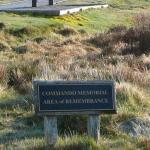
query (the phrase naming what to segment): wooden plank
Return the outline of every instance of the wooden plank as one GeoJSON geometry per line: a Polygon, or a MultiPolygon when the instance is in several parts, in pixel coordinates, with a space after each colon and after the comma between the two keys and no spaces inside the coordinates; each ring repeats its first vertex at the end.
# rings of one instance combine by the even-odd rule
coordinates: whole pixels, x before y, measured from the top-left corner
{"type": "Polygon", "coordinates": [[[87,124],[88,134],[89,136],[93,137],[96,141],[97,143],[99,141],[100,135],[100,115],[89,115],[87,124]]]}
{"type": "Polygon", "coordinates": [[[49,149],[54,148],[52,147],[56,144],[58,136],[57,123],[57,118],[54,116],[49,117],[51,116],[44,116],[44,131],[46,143],[48,148],[51,148],[49,149]]]}

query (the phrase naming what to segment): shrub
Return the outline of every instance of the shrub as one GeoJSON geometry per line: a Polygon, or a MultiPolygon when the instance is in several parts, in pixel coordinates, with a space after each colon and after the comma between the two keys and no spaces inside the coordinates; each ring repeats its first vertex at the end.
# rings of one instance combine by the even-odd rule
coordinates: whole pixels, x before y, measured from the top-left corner
{"type": "Polygon", "coordinates": [[[62,29],[56,32],[64,36],[76,35],[77,33],[77,31],[75,29],[71,28],[67,28],[69,27],[62,29]]]}
{"type": "Polygon", "coordinates": [[[134,19],[135,23],[135,27],[129,29],[126,33],[124,37],[124,41],[130,46],[130,51],[128,52],[133,53],[137,55],[140,55],[144,53],[149,53],[150,51],[150,41],[149,43],[150,39],[150,15],[144,14],[140,14],[136,16],[135,17],[134,19]]]}
{"type": "Polygon", "coordinates": [[[108,30],[108,33],[117,32],[126,32],[127,28],[127,27],[123,25],[119,25],[114,27],[113,27],[108,30]]]}
{"type": "Polygon", "coordinates": [[[102,33],[91,38],[87,41],[103,49],[103,55],[108,55],[116,53],[119,54],[132,54],[137,55],[146,54],[150,52],[150,15],[146,15],[140,14],[134,18],[135,20],[135,26],[128,29],[124,26],[121,26],[121,25],[111,28],[108,32],[104,33],[102,33]],[[119,44],[122,43],[121,45],[119,44]]]}
{"type": "Polygon", "coordinates": [[[31,88],[31,84],[32,80],[37,74],[38,73],[37,62],[34,62],[30,61],[32,62],[27,61],[29,62],[25,62],[15,65],[13,63],[11,67],[10,65],[7,69],[7,77],[6,81],[9,89],[10,88],[13,87],[15,90],[22,94],[28,93],[31,88]]]}
{"type": "Polygon", "coordinates": [[[118,44],[123,40],[124,32],[110,32],[110,31],[107,33],[102,33],[91,38],[89,41],[91,43],[104,50],[102,51],[103,55],[107,55],[114,54],[116,50],[115,48],[117,44],[118,44]]]}
{"type": "Polygon", "coordinates": [[[14,35],[14,36],[21,37],[24,35],[30,35],[28,34],[32,33],[31,28],[24,27],[22,28],[17,29],[19,28],[16,29],[12,29],[11,28],[10,33],[14,35]]]}
{"type": "Polygon", "coordinates": [[[7,45],[9,44],[3,41],[0,41],[0,51],[4,51],[11,48],[9,47],[11,46],[7,45]]]}
{"type": "Polygon", "coordinates": [[[3,82],[5,82],[5,80],[7,72],[6,67],[4,65],[0,64],[0,83],[3,82]]]}
{"type": "Polygon", "coordinates": [[[14,48],[14,51],[19,54],[24,54],[29,51],[31,50],[25,45],[24,45],[22,46],[21,46],[14,48]]]}
{"type": "Polygon", "coordinates": [[[40,44],[40,43],[47,38],[44,37],[37,37],[33,40],[36,42],[40,44]]]}
{"type": "Polygon", "coordinates": [[[13,68],[8,68],[8,73],[7,71],[8,75],[7,74],[8,78],[7,76],[8,80],[7,83],[8,87],[13,87],[17,88],[18,86],[22,85],[25,80],[23,78],[21,73],[17,67],[11,67],[13,68]]]}
{"type": "Polygon", "coordinates": [[[5,28],[5,24],[1,22],[0,23],[0,30],[4,29],[5,28]]]}
{"type": "Polygon", "coordinates": [[[140,14],[136,16],[135,19],[136,27],[135,29],[138,35],[139,39],[139,48],[140,50],[146,52],[144,53],[150,52],[150,15],[146,14],[140,14]]]}
{"type": "Polygon", "coordinates": [[[59,128],[61,133],[69,133],[70,131],[74,131],[76,134],[76,132],[81,133],[82,133],[82,134],[86,132],[87,124],[87,117],[83,116],[61,116],[63,117],[59,117],[59,128]],[[76,122],[75,124],[72,122],[76,122]]]}
{"type": "Polygon", "coordinates": [[[25,63],[27,62],[21,64],[19,67],[20,70],[23,75],[23,76],[27,82],[31,82],[34,77],[38,74],[38,62],[36,61],[34,62],[29,62],[25,63]]]}
{"type": "Polygon", "coordinates": [[[139,147],[144,149],[145,150],[149,150],[150,148],[150,139],[143,139],[145,138],[141,139],[140,138],[139,147]]]}
{"type": "Polygon", "coordinates": [[[87,33],[86,30],[82,29],[79,29],[78,32],[82,34],[86,34],[87,33]]]}

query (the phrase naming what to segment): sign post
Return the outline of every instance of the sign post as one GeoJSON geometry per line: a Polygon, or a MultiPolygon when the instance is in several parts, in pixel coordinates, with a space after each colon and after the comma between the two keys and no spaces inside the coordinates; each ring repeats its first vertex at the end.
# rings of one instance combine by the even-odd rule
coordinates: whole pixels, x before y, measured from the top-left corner
{"type": "Polygon", "coordinates": [[[87,127],[88,131],[88,135],[92,137],[97,141],[95,142],[98,142],[100,137],[100,115],[89,115],[88,119],[88,123],[87,127]]]}
{"type": "Polygon", "coordinates": [[[100,114],[103,113],[116,113],[115,97],[115,86],[114,81],[45,81],[37,80],[33,82],[34,86],[34,96],[35,108],[36,114],[44,117],[44,130],[46,141],[48,146],[51,147],[56,143],[58,135],[57,122],[57,116],[64,115],[89,115],[87,124],[88,134],[88,135],[92,137],[98,142],[98,141],[100,137],[100,114]]]}
{"type": "Polygon", "coordinates": [[[46,142],[49,148],[52,148],[55,144],[57,141],[58,134],[57,123],[57,117],[53,116],[45,116],[44,119],[44,133],[46,142]]]}

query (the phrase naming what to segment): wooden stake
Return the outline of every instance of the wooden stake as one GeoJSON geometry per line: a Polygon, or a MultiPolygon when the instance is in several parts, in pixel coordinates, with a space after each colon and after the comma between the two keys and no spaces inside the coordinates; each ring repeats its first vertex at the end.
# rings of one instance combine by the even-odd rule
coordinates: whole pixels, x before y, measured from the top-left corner
{"type": "Polygon", "coordinates": [[[56,144],[58,136],[57,123],[57,118],[53,116],[45,116],[44,119],[44,130],[45,138],[48,148],[51,148],[56,144]]]}
{"type": "Polygon", "coordinates": [[[49,0],[49,5],[54,5],[54,0],[49,0]]]}
{"type": "Polygon", "coordinates": [[[37,7],[37,0],[32,0],[32,7],[37,7]]]}
{"type": "Polygon", "coordinates": [[[89,115],[88,119],[88,123],[87,127],[88,131],[88,135],[92,137],[97,141],[95,142],[98,142],[100,137],[100,115],[89,115]]]}

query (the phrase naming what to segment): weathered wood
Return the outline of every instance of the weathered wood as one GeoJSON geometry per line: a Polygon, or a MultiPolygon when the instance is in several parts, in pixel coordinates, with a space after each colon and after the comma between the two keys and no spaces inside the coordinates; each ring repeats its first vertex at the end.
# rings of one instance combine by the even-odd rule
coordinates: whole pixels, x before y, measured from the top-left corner
{"type": "Polygon", "coordinates": [[[88,135],[92,137],[98,142],[98,141],[100,137],[100,115],[89,115],[88,118],[88,123],[87,127],[88,131],[88,135]]]}
{"type": "Polygon", "coordinates": [[[54,5],[54,0],[49,0],[49,5],[54,5]]]}
{"type": "Polygon", "coordinates": [[[48,148],[52,148],[55,144],[57,141],[58,135],[57,122],[57,118],[53,116],[45,116],[44,119],[44,130],[45,138],[48,148]]]}
{"type": "Polygon", "coordinates": [[[32,7],[37,7],[37,0],[32,0],[32,7]]]}

